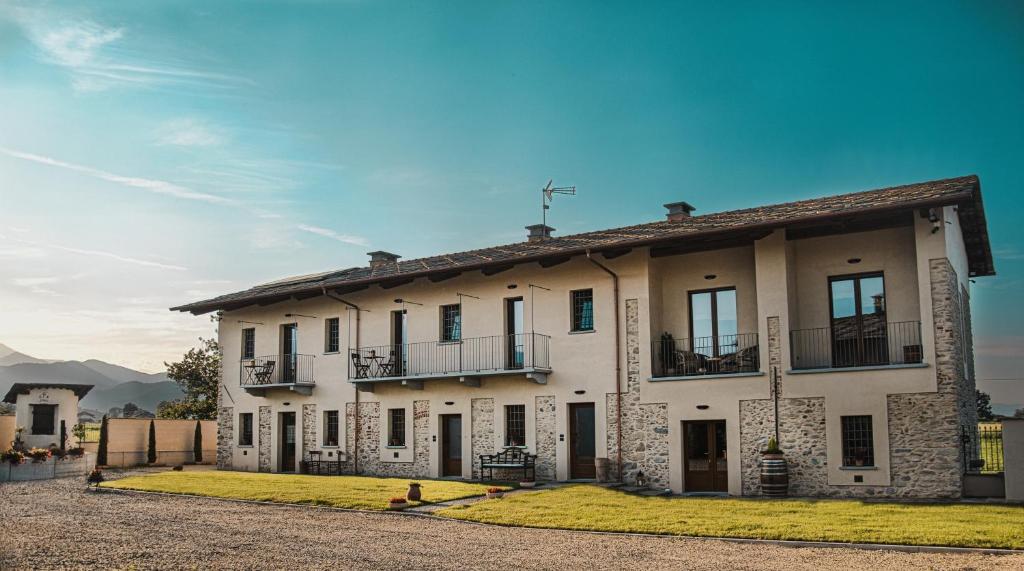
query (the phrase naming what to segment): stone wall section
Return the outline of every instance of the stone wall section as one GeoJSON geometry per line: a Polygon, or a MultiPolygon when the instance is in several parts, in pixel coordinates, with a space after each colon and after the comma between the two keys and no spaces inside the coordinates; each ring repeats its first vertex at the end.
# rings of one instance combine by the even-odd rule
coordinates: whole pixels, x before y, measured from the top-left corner
{"type": "MultiPolygon", "coordinates": [[[[352,420],[346,419],[349,430],[347,437],[351,457],[353,452],[358,454],[359,474],[395,477],[420,478],[429,476],[430,456],[430,435],[429,424],[430,416],[429,401],[424,400],[413,402],[413,462],[384,462],[380,456],[381,407],[379,402],[363,402],[359,404],[359,413],[356,419],[354,402],[347,407],[347,417],[352,416],[352,420]],[[360,429],[358,451],[354,444],[354,429],[357,421],[360,429]]],[[[352,466],[348,464],[346,469],[351,470],[352,466]]]]}
{"type": "Polygon", "coordinates": [[[651,403],[640,405],[637,415],[638,429],[634,438],[636,442],[634,449],[635,456],[638,460],[638,471],[642,470],[649,483],[649,487],[656,489],[662,489],[670,487],[669,474],[669,439],[667,403],[651,403]]]}
{"type": "Polygon", "coordinates": [[[302,445],[301,456],[302,460],[309,460],[309,450],[318,450],[317,433],[317,406],[314,404],[302,404],[302,445]]]}
{"type": "Polygon", "coordinates": [[[233,407],[218,407],[217,436],[217,468],[223,470],[230,470],[233,466],[234,436],[233,426],[234,412],[233,407]]]}
{"type": "Polygon", "coordinates": [[[472,463],[472,478],[481,479],[480,454],[494,454],[495,405],[493,398],[473,398],[471,402],[471,437],[472,449],[470,454],[472,463]]]}
{"type": "Polygon", "coordinates": [[[269,472],[272,470],[271,421],[271,406],[260,406],[258,410],[258,472],[269,472]]]}
{"type": "Polygon", "coordinates": [[[556,400],[554,396],[535,396],[535,438],[537,459],[536,464],[536,479],[546,481],[554,480],[556,476],[556,452],[557,448],[556,411],[556,400]]]}

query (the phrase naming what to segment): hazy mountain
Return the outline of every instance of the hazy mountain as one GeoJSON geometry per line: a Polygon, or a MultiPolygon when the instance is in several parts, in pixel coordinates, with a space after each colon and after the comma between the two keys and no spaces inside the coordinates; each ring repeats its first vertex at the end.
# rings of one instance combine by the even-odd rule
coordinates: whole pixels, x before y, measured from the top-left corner
{"type": "Polygon", "coordinates": [[[92,391],[82,400],[82,406],[99,410],[104,412],[113,407],[121,407],[128,402],[132,402],[142,408],[155,413],[158,404],[162,401],[179,399],[183,397],[183,393],[177,384],[171,381],[151,383],[143,383],[134,381],[119,384],[112,388],[92,391]]]}
{"type": "Polygon", "coordinates": [[[152,383],[169,381],[166,372],[148,374],[118,365],[108,363],[94,359],[89,359],[80,363],[107,377],[123,382],[128,382],[133,381],[145,383],[152,383]]]}
{"type": "Polygon", "coordinates": [[[15,382],[53,382],[71,384],[90,384],[98,388],[110,388],[122,382],[106,376],[95,370],[77,361],[67,361],[52,363],[25,363],[0,367],[0,388],[5,392],[15,382]]]}
{"type": "Polygon", "coordinates": [[[36,358],[26,354],[22,353],[0,343],[0,366],[12,365],[24,363],[47,363],[52,361],[36,358]]]}

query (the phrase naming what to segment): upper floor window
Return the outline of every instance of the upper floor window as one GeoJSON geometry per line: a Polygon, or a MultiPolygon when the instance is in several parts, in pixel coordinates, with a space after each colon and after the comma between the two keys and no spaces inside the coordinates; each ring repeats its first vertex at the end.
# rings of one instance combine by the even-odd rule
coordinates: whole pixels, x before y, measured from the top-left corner
{"type": "Polygon", "coordinates": [[[442,305],[440,309],[441,313],[441,341],[446,342],[459,341],[461,338],[461,304],[452,304],[450,305],[442,305]]]}
{"type": "MultiPolygon", "coordinates": [[[[833,365],[839,367],[846,366],[886,364],[890,362],[884,278],[881,273],[833,277],[829,279],[833,365]]],[[[898,339],[900,345],[905,345],[915,339],[898,339]]]]}
{"type": "Polygon", "coordinates": [[[526,446],[525,415],[525,405],[505,405],[505,445],[510,447],[515,446],[526,446]]]}
{"type": "Polygon", "coordinates": [[[253,359],[255,356],[255,328],[244,328],[242,331],[242,336],[241,359],[253,359]]]}
{"type": "Polygon", "coordinates": [[[737,349],[738,321],[737,316],[736,289],[731,287],[711,290],[695,291],[689,293],[690,324],[690,352],[716,357],[735,353],[737,349]]]}
{"type": "Polygon", "coordinates": [[[329,318],[325,320],[325,353],[334,353],[339,351],[339,328],[340,322],[339,318],[329,318]]]}
{"type": "Polygon", "coordinates": [[[842,462],[843,467],[874,467],[872,416],[868,415],[858,415],[856,416],[841,416],[842,462]]]}
{"type": "Polygon", "coordinates": [[[388,446],[405,446],[405,408],[398,408],[396,409],[389,409],[388,414],[388,446]]]}
{"type": "Polygon", "coordinates": [[[253,413],[241,413],[239,416],[239,446],[253,446],[253,413]]]}
{"type": "Polygon", "coordinates": [[[324,435],[323,446],[339,446],[339,411],[335,410],[329,410],[324,412],[324,435]]]}
{"type": "Polygon", "coordinates": [[[594,330],[593,289],[585,289],[571,291],[572,321],[572,326],[571,331],[575,332],[588,331],[594,330]]]}

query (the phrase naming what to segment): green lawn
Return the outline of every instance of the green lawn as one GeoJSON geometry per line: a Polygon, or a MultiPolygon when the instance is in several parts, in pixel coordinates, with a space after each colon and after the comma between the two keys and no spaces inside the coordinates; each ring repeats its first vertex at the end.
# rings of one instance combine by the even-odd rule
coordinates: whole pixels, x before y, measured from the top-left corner
{"type": "Polygon", "coordinates": [[[641,497],[597,486],[576,485],[552,490],[516,494],[499,500],[482,501],[471,505],[446,508],[435,514],[453,518],[495,524],[547,528],[746,538],[1003,548],[1024,548],[1024,506],[957,504],[870,503],[848,500],[781,500],[662,497],[641,497]]]}
{"type": "Polygon", "coordinates": [[[386,509],[388,498],[406,495],[410,481],[419,481],[422,485],[422,503],[433,503],[485,494],[488,485],[453,481],[417,480],[352,476],[316,476],[215,471],[179,472],[168,471],[155,474],[130,477],[103,483],[103,487],[197,495],[224,498],[321,505],[344,508],[378,510],[386,509]]]}

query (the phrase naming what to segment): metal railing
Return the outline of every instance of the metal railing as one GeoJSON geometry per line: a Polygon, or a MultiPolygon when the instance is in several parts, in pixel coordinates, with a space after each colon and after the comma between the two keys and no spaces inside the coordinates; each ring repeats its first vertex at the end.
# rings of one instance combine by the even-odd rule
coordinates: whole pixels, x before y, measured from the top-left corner
{"type": "Polygon", "coordinates": [[[549,336],[535,333],[518,334],[471,338],[450,342],[440,342],[436,341],[372,346],[349,350],[349,379],[369,379],[441,375],[463,373],[483,373],[522,369],[550,369],[549,336]]]}
{"type": "Polygon", "coordinates": [[[837,320],[832,327],[792,330],[790,334],[792,369],[842,368],[847,367],[891,365],[921,363],[923,359],[920,321],[892,322],[861,322],[837,320]]]}
{"type": "Polygon", "coordinates": [[[659,377],[756,372],[760,371],[758,338],[758,333],[749,333],[714,337],[683,338],[677,339],[668,334],[663,335],[661,339],[652,343],[653,374],[655,378],[659,377]]]}
{"type": "Polygon", "coordinates": [[[998,473],[1004,471],[1003,439],[1002,424],[984,422],[974,426],[962,426],[961,431],[961,439],[964,471],[968,473],[998,473]]]}
{"type": "Polygon", "coordinates": [[[253,386],[279,384],[314,384],[314,355],[294,354],[282,354],[256,357],[241,360],[239,371],[241,386],[253,386]]]}

